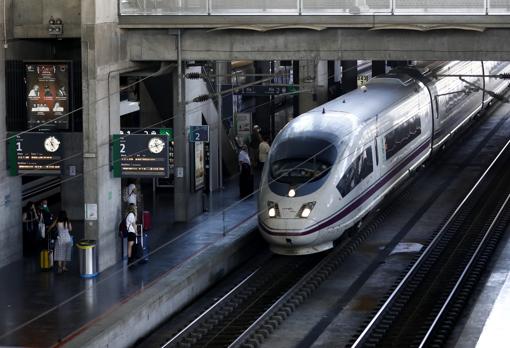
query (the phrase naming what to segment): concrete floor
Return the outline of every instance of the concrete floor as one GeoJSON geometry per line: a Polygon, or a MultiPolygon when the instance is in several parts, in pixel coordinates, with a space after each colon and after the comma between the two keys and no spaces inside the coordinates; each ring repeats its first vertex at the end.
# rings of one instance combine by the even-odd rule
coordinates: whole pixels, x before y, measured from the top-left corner
{"type": "Polygon", "coordinates": [[[83,279],[79,277],[78,262],[74,254],[70,272],[62,274],[40,271],[36,257],[11,264],[0,269],[1,296],[0,297],[0,346],[52,346],[93,320],[121,305],[128,299],[137,294],[163,274],[185,262],[206,246],[218,239],[248,216],[256,211],[255,200],[251,198],[227,210],[222,215],[217,213],[239,200],[237,183],[235,179],[227,183],[225,190],[214,194],[210,197],[209,211],[188,223],[174,224],[170,215],[173,198],[170,194],[158,194],[155,208],[147,204],[145,208],[151,208],[154,216],[154,226],[150,233],[150,249],[155,252],[148,263],[128,269],[123,261],[104,271],[96,279],[83,279]]]}

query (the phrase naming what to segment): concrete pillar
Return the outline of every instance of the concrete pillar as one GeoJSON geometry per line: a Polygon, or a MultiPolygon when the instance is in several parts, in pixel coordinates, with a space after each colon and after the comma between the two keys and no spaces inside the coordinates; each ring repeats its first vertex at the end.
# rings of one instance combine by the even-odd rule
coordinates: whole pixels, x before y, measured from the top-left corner
{"type": "Polygon", "coordinates": [[[112,134],[118,134],[120,125],[119,110],[119,71],[132,65],[127,59],[125,50],[121,50],[122,40],[122,33],[118,28],[117,3],[112,1],[94,0],[85,0],[81,1],[82,25],[83,108],[84,192],[84,203],[93,210],[97,211],[97,216],[85,216],[85,238],[98,240],[99,267],[101,271],[118,261],[120,242],[117,235],[117,227],[121,217],[121,178],[114,178],[110,169],[110,142],[112,134]]]}
{"type": "Polygon", "coordinates": [[[358,74],[357,67],[357,60],[348,61],[344,60],[341,62],[342,70],[342,79],[341,86],[342,94],[348,93],[350,91],[357,89],[357,78],[358,74]]]}
{"type": "MultiPolygon", "coordinates": [[[[0,267],[22,258],[22,232],[21,213],[22,209],[21,194],[21,177],[9,177],[6,168],[6,140],[7,136],[6,121],[5,81],[5,50],[2,46],[0,49],[0,145],[0,242],[0,267]]],[[[3,17],[0,16],[0,32],[3,32],[4,28],[3,17]]],[[[4,0],[0,0],[0,8],[4,7],[4,0]]]]}
{"type": "Polygon", "coordinates": [[[195,97],[207,93],[207,89],[203,80],[184,80],[183,75],[187,72],[199,72],[201,69],[197,67],[186,69],[183,62],[181,69],[177,70],[173,77],[174,104],[175,108],[174,114],[175,116],[173,123],[174,127],[174,159],[175,167],[174,198],[175,220],[179,222],[186,222],[203,212],[203,207],[202,190],[196,190],[191,183],[195,180],[195,174],[192,170],[192,162],[195,158],[194,147],[188,140],[189,127],[192,125],[198,125],[202,124],[202,114],[207,114],[214,110],[214,106],[211,100],[197,104],[190,101],[195,97]]]}
{"type": "MultiPolygon", "coordinates": [[[[292,83],[298,85],[299,85],[300,81],[300,62],[296,60],[297,61],[292,61],[293,73],[293,79],[292,83]]],[[[299,106],[300,102],[300,93],[298,93],[293,96],[293,117],[296,117],[300,115],[300,111],[299,106]]]]}
{"type": "Polygon", "coordinates": [[[328,82],[329,78],[328,65],[328,61],[317,61],[315,80],[316,88],[316,101],[318,105],[322,104],[328,101],[328,82]]]}
{"type": "MultiPolygon", "coordinates": [[[[271,98],[264,96],[255,97],[255,102],[256,108],[254,113],[252,117],[252,126],[257,125],[261,127],[261,132],[264,134],[269,134],[271,126],[270,123],[272,110],[271,105],[271,98]]],[[[271,69],[270,68],[270,61],[255,61],[255,74],[269,74],[271,69]]],[[[262,79],[265,77],[256,77],[255,80],[262,79]]]]}
{"type": "Polygon", "coordinates": [[[327,88],[328,84],[328,66],[327,61],[321,61],[317,62],[311,61],[299,61],[300,69],[299,73],[300,83],[300,89],[302,92],[300,95],[299,107],[300,113],[304,113],[327,101],[328,96],[328,92],[327,88]]]}
{"type": "Polygon", "coordinates": [[[78,175],[83,172],[83,157],[75,155],[83,153],[83,144],[82,133],[64,133],[63,136],[65,146],[63,150],[64,152],[63,157],[67,159],[63,163],[63,173],[62,178],[64,181],[61,185],[61,207],[66,210],[69,219],[73,221],[83,221],[84,217],[84,202],[83,198],[84,196],[83,177],[78,175]]]}
{"type": "Polygon", "coordinates": [[[372,77],[374,77],[385,73],[386,71],[386,61],[382,60],[382,61],[377,60],[379,61],[372,61],[372,77]]]}

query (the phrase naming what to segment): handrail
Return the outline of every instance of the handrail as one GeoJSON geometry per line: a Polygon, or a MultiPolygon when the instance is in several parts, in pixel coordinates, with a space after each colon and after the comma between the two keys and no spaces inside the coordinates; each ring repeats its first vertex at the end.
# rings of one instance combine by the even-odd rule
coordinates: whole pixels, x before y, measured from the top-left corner
{"type": "Polygon", "coordinates": [[[420,1],[386,0],[386,4],[369,0],[357,0],[354,5],[346,6],[337,5],[333,7],[323,0],[293,0],[271,1],[267,0],[255,1],[246,0],[245,7],[230,5],[228,0],[119,0],[119,15],[177,15],[181,16],[194,15],[214,16],[219,15],[293,15],[297,16],[318,15],[381,15],[385,16],[406,15],[510,15],[510,0],[507,4],[490,0],[473,0],[471,5],[457,6],[453,0],[443,0],[439,6],[423,6],[420,1]]]}

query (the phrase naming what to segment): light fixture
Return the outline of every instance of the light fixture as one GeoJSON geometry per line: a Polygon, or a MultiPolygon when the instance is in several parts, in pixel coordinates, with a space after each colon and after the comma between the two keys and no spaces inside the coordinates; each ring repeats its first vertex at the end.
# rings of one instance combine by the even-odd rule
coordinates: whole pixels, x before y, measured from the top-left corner
{"type": "Polygon", "coordinates": [[[295,189],[291,188],[288,193],[288,197],[292,198],[295,197],[296,193],[295,189]]]}
{"type": "Polygon", "coordinates": [[[310,215],[311,211],[311,209],[307,207],[305,208],[304,208],[301,214],[302,219],[303,218],[307,218],[310,215]]]}
{"type": "Polygon", "coordinates": [[[53,19],[55,18],[51,17],[50,18],[48,22],[48,34],[50,35],[61,36],[63,33],[63,22],[61,18],[53,19]]]}
{"type": "Polygon", "coordinates": [[[278,204],[274,202],[270,201],[269,200],[267,204],[268,208],[268,215],[271,219],[272,218],[280,217],[280,214],[278,204]]]}
{"type": "Polygon", "coordinates": [[[310,202],[303,204],[299,211],[297,215],[297,217],[302,218],[308,218],[310,215],[316,203],[315,201],[311,202],[310,202]]]}

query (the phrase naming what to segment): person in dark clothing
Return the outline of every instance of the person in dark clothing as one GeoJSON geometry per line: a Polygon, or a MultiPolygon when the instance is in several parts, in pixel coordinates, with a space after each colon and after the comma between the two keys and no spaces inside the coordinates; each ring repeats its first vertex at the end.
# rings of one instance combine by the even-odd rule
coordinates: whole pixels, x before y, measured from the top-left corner
{"type": "Polygon", "coordinates": [[[48,228],[52,225],[53,221],[53,216],[49,209],[48,205],[47,204],[47,200],[42,200],[41,202],[40,209],[40,213],[42,216],[44,223],[46,226],[46,228],[48,228]]]}
{"type": "Polygon", "coordinates": [[[257,125],[256,124],[253,128],[250,138],[249,148],[250,146],[249,153],[251,162],[250,165],[251,167],[256,168],[257,166],[258,160],[259,144],[261,143],[262,139],[260,132],[261,128],[257,125]]]}
{"type": "Polygon", "coordinates": [[[250,158],[248,154],[248,149],[246,145],[243,145],[239,154],[240,177],[239,181],[240,193],[240,197],[243,198],[249,195],[253,192],[253,177],[251,167],[251,163],[250,158]]]}
{"type": "Polygon", "coordinates": [[[23,225],[23,255],[28,256],[32,255],[37,249],[38,226],[39,216],[36,209],[35,204],[31,201],[29,201],[24,208],[22,217],[23,225]]]}
{"type": "Polygon", "coordinates": [[[53,215],[49,209],[46,198],[42,200],[39,208],[40,219],[41,219],[45,226],[45,235],[43,239],[41,240],[40,245],[40,249],[42,249],[47,248],[51,239],[50,227],[53,223],[53,215]]]}

